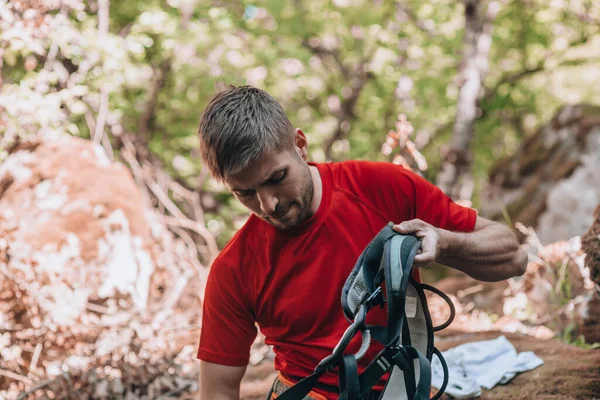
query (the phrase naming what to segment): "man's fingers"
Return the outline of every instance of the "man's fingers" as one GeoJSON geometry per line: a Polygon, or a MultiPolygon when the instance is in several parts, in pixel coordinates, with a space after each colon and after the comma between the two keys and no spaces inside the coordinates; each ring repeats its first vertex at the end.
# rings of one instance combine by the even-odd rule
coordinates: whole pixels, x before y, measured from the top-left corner
{"type": "Polygon", "coordinates": [[[418,254],[416,255],[414,259],[414,266],[419,267],[419,268],[426,267],[431,264],[434,260],[434,255],[431,255],[433,254],[426,252],[422,252],[424,253],[418,254]]]}
{"type": "Polygon", "coordinates": [[[422,263],[429,263],[434,261],[434,256],[432,253],[424,252],[420,254],[417,254],[414,259],[415,262],[422,263]]]}
{"type": "Polygon", "coordinates": [[[431,257],[427,254],[420,254],[415,257],[415,258],[413,262],[413,267],[422,268],[428,267],[433,261],[433,257],[431,257]]]}
{"type": "Polygon", "coordinates": [[[405,221],[399,224],[394,225],[393,228],[396,232],[403,234],[412,234],[422,240],[420,248],[414,260],[414,265],[417,267],[425,267],[435,261],[437,254],[437,235],[435,229],[429,224],[419,219],[414,219],[409,221],[405,221]]]}
{"type": "Polygon", "coordinates": [[[412,233],[422,229],[424,228],[426,224],[422,221],[419,219],[414,219],[409,221],[405,221],[399,224],[393,225],[393,229],[398,232],[404,234],[412,233]]]}
{"type": "Polygon", "coordinates": [[[436,255],[436,249],[435,244],[430,240],[424,240],[421,242],[421,246],[414,259],[416,266],[421,267],[425,267],[432,263],[435,259],[436,255]]]}

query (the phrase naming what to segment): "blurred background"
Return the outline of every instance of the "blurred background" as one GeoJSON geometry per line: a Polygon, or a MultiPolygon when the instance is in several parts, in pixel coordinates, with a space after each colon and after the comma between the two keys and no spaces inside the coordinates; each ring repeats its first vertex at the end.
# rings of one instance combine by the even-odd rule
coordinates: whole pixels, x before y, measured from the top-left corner
{"type": "MultiPolygon", "coordinates": [[[[451,294],[463,316],[462,331],[505,330],[578,346],[576,350],[553,341],[548,353],[582,351],[600,340],[597,287],[600,279],[599,213],[593,214],[600,200],[600,3],[592,0],[479,0],[449,1],[317,0],[273,1],[133,0],[0,0],[0,398],[145,398],[194,397],[198,372],[195,354],[199,336],[203,284],[212,259],[248,217],[245,209],[202,167],[196,134],[200,114],[211,95],[229,85],[251,84],[266,90],[281,102],[294,126],[302,128],[309,138],[309,158],[317,162],[362,159],[396,162],[412,169],[438,185],[455,200],[512,227],[531,252],[531,264],[525,277],[495,285],[482,285],[437,266],[424,274],[451,294]]],[[[272,377],[272,354],[259,337],[252,351],[251,368],[242,391],[244,398],[261,398],[272,377]]]]}

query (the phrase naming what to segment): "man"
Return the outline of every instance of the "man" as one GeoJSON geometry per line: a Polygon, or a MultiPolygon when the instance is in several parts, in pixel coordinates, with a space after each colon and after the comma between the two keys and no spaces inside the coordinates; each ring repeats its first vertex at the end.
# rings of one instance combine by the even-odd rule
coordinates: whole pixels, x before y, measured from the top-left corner
{"type": "MultiPolygon", "coordinates": [[[[212,265],[205,292],[202,329],[198,357],[201,361],[200,390],[202,400],[239,399],[240,383],[249,360],[249,350],[256,336],[258,326],[275,352],[275,367],[279,372],[278,384],[291,384],[310,374],[319,361],[330,354],[348,326],[340,305],[341,289],[362,250],[387,222],[393,221],[397,232],[417,235],[422,241],[421,252],[415,258],[416,266],[423,267],[434,261],[458,269],[479,280],[496,281],[523,274],[526,267],[526,254],[521,250],[515,237],[506,226],[478,217],[475,211],[455,204],[436,187],[416,174],[393,164],[359,161],[319,164],[307,162],[307,137],[301,129],[294,129],[280,105],[267,92],[248,86],[230,88],[216,95],[203,112],[199,129],[202,158],[214,177],[223,182],[238,200],[253,214],[225,247],[212,265]]],[[[321,377],[319,386],[309,395],[315,399],[336,399],[335,388],[337,377],[333,372],[321,377]]],[[[377,308],[370,311],[367,322],[385,325],[387,311],[377,308]]],[[[359,364],[360,372],[382,347],[374,343],[359,364]]],[[[356,337],[347,350],[356,352],[361,340],[356,337]]]]}

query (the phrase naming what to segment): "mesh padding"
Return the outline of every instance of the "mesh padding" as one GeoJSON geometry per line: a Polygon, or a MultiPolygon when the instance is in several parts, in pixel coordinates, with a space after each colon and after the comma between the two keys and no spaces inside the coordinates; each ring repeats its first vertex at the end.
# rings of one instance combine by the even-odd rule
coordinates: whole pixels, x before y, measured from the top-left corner
{"type": "MultiPolygon", "coordinates": [[[[351,310],[354,315],[357,311],[360,305],[363,301],[368,295],[368,287],[365,281],[363,270],[364,266],[361,266],[355,278],[348,291],[347,299],[347,303],[351,310]]],[[[385,263],[383,256],[380,262],[379,271],[383,270],[385,263]]]]}
{"type": "Polygon", "coordinates": [[[417,387],[420,381],[420,364],[418,359],[414,359],[413,362],[414,368],[415,386],[416,387],[417,387]]]}
{"type": "Polygon", "coordinates": [[[407,321],[409,327],[411,344],[421,353],[426,356],[428,355],[429,346],[427,324],[422,302],[417,290],[412,283],[409,282],[407,290],[407,297],[412,297],[417,299],[417,307],[415,316],[411,318],[407,316],[406,323],[407,321]]]}
{"type": "Polygon", "coordinates": [[[407,395],[403,371],[394,365],[392,368],[392,372],[390,376],[380,399],[381,400],[391,400],[406,399],[407,395]]]}
{"type": "MultiPolygon", "coordinates": [[[[426,356],[429,354],[429,337],[427,328],[427,324],[421,299],[417,290],[410,281],[407,286],[406,297],[411,297],[416,299],[416,312],[413,318],[408,316],[412,314],[407,311],[407,317],[405,321],[408,325],[410,336],[410,344],[421,353],[426,356]]],[[[395,379],[394,386],[400,386],[405,390],[406,385],[403,373],[390,376],[390,380],[395,379]]],[[[414,386],[418,386],[420,377],[420,367],[418,359],[414,359],[413,364],[414,376],[416,381],[414,386]]],[[[402,332],[400,342],[403,344],[408,344],[407,341],[403,341],[402,332]]],[[[405,398],[406,394],[404,391],[402,396],[397,398],[405,398]]],[[[387,396],[382,399],[388,399],[387,396]]]]}
{"type": "Polygon", "coordinates": [[[354,314],[357,312],[358,308],[368,293],[367,288],[362,271],[362,268],[361,268],[350,288],[347,299],[348,305],[351,309],[354,314]]]}

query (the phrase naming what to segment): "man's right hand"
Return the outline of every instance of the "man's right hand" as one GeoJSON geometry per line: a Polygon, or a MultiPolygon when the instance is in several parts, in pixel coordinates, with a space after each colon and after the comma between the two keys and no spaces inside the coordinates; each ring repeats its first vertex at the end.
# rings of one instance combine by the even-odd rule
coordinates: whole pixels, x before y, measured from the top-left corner
{"type": "Polygon", "coordinates": [[[246,366],[235,367],[212,363],[200,360],[200,400],[239,400],[240,396],[240,384],[246,370],[246,366]]]}

